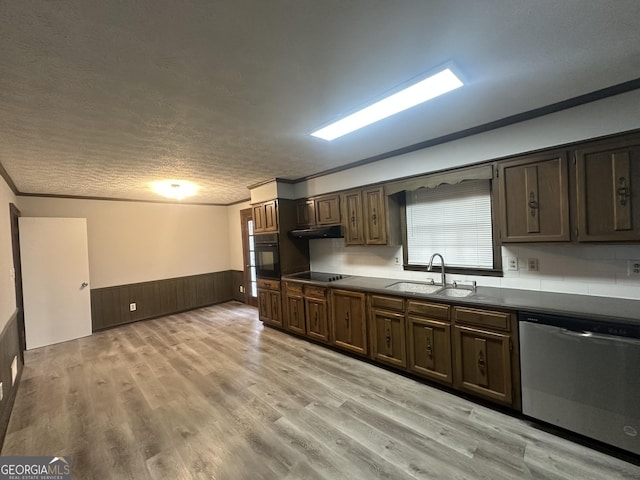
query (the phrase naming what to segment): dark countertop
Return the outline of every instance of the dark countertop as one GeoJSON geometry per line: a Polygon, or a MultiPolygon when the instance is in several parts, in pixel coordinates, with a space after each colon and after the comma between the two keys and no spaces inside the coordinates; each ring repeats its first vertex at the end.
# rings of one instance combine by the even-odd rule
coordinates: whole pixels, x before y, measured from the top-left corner
{"type": "Polygon", "coordinates": [[[343,289],[428,300],[436,302],[474,307],[486,307],[569,316],[584,319],[630,323],[640,325],[640,300],[624,299],[583,295],[554,293],[548,292],[478,286],[476,294],[466,297],[451,298],[433,294],[410,293],[387,289],[384,287],[397,282],[406,282],[421,283],[407,280],[372,277],[350,276],[344,279],[330,282],[322,282],[298,279],[293,276],[286,276],[283,280],[324,286],[343,289]]]}

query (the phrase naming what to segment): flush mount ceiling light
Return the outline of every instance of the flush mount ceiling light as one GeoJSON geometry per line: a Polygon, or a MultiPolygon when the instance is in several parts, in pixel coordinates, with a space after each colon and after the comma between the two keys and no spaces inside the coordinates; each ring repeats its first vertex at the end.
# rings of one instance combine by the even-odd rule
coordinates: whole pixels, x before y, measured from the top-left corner
{"type": "Polygon", "coordinates": [[[180,200],[195,195],[199,187],[191,182],[179,180],[168,180],[164,181],[152,182],[152,188],[158,194],[168,198],[180,200]]]}
{"type": "Polygon", "coordinates": [[[463,83],[448,67],[404,89],[381,100],[338,121],[311,133],[310,135],[330,141],[400,112],[449,92],[463,86],[463,83]]]}

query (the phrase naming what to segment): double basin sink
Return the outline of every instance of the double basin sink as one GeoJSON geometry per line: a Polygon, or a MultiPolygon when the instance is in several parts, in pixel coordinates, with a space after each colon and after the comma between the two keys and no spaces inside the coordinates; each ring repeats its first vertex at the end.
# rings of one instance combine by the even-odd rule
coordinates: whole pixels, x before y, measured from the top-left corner
{"type": "Polygon", "coordinates": [[[471,289],[438,285],[426,283],[400,281],[386,286],[385,289],[397,291],[405,293],[424,294],[434,294],[449,297],[467,297],[472,295],[476,292],[471,289]]]}

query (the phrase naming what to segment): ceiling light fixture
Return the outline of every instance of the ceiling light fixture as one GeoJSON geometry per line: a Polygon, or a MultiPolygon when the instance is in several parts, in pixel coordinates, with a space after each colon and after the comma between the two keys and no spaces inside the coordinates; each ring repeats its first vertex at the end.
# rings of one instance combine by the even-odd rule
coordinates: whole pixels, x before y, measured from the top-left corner
{"type": "Polygon", "coordinates": [[[179,180],[168,180],[164,181],[152,182],[152,188],[158,194],[168,198],[180,200],[195,195],[199,187],[191,182],[179,180]]]}
{"type": "Polygon", "coordinates": [[[327,126],[315,131],[310,135],[330,141],[407,109],[437,97],[463,86],[463,82],[452,72],[450,68],[446,68],[404,89],[327,126]]]}

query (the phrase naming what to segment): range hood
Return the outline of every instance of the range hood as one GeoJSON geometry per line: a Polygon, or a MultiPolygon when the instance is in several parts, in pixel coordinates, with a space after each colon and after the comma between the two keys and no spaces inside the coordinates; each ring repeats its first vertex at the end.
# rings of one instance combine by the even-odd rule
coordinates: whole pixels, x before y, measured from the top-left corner
{"type": "Polygon", "coordinates": [[[339,238],[344,237],[341,226],[339,225],[333,225],[331,226],[321,226],[302,229],[295,229],[288,232],[289,236],[293,238],[315,239],[322,238],[339,238]]]}

